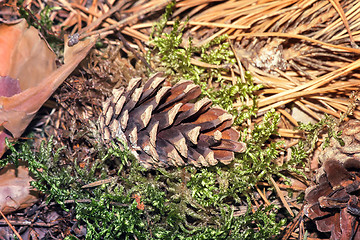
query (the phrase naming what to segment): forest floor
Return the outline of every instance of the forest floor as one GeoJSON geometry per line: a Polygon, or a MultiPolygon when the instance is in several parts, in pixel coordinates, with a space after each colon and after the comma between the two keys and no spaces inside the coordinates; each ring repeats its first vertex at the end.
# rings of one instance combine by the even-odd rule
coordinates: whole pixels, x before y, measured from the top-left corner
{"type": "Polygon", "coordinates": [[[41,108],[21,138],[10,143],[10,148],[2,158],[2,164],[24,161],[34,180],[31,185],[39,191],[34,204],[7,214],[6,219],[0,219],[0,239],[36,239],[328,239],[331,234],[318,231],[315,223],[304,215],[305,190],[315,184],[316,171],[322,166],[321,157],[341,136],[338,126],[350,119],[360,119],[358,87],[360,83],[359,65],[360,15],[359,1],[302,0],[298,1],[283,0],[267,1],[250,0],[226,1],[179,0],[174,2],[161,0],[74,0],[25,0],[0,3],[0,20],[6,24],[23,17],[42,34],[56,54],[58,65],[64,64],[64,46],[70,42],[75,45],[90,37],[96,38],[96,43],[87,56],[41,108]],[[248,146],[245,152],[235,154],[235,160],[229,165],[165,167],[145,169],[126,147],[117,142],[105,143],[99,119],[102,115],[103,105],[110,97],[114,88],[127,87],[131,79],[140,77],[144,83],[153,73],[162,72],[167,76],[166,85],[171,86],[184,79],[191,80],[202,89],[200,98],[208,97],[215,106],[221,107],[232,115],[234,128],[240,132],[240,140],[248,146]]]}

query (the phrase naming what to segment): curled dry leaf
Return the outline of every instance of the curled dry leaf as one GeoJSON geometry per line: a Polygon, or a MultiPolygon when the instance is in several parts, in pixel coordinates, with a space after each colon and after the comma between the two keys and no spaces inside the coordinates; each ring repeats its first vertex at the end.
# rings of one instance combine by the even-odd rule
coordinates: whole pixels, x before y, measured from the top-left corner
{"type": "Polygon", "coordinates": [[[172,87],[164,86],[165,78],[161,73],[156,73],[141,87],[142,78],[134,78],[129,83],[127,89],[122,88],[113,90],[113,96],[103,103],[103,112],[99,119],[100,131],[105,141],[120,139],[127,144],[143,166],[147,168],[191,165],[198,166],[211,166],[218,163],[229,164],[234,158],[234,152],[243,152],[246,148],[245,144],[238,141],[240,135],[238,131],[231,127],[233,122],[232,115],[217,107],[211,107],[212,101],[206,98],[196,101],[201,92],[200,87],[191,81],[181,81],[172,87]]]}
{"type": "Polygon", "coordinates": [[[12,164],[7,166],[0,171],[0,210],[5,214],[33,205],[37,201],[38,197],[38,193],[31,189],[30,183],[33,179],[29,174],[28,168],[22,164],[17,168],[12,164]]]}
{"type": "Polygon", "coordinates": [[[28,27],[26,21],[24,20],[16,24],[1,24],[0,27],[0,115],[0,158],[6,150],[5,142],[5,138],[19,138],[36,113],[44,103],[56,89],[76,67],[87,54],[95,42],[95,38],[90,38],[70,48],[65,49],[65,64],[56,70],[55,62],[56,56],[49,47],[44,39],[40,37],[38,31],[32,27],[28,27]]]}

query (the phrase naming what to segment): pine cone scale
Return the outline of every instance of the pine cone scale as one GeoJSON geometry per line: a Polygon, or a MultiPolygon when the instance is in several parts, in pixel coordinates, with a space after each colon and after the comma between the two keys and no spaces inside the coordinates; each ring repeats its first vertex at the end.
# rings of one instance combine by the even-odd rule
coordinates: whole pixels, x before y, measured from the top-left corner
{"type": "Polygon", "coordinates": [[[153,107],[153,105],[151,105],[143,104],[129,113],[129,118],[138,128],[140,130],[146,127],[149,123],[152,117],[153,107]]]}
{"type": "Polygon", "coordinates": [[[187,121],[192,118],[192,119],[196,119],[199,115],[203,113],[210,108],[210,107],[212,103],[210,99],[204,98],[194,104],[190,103],[184,104],[180,109],[180,113],[175,123],[175,125],[178,125],[179,123],[187,121]]]}
{"type": "Polygon", "coordinates": [[[129,137],[128,139],[130,144],[133,149],[138,150],[138,145],[137,147],[138,139],[138,129],[134,123],[132,122],[131,121],[125,133],[126,136],[130,136],[129,137]]]}
{"type": "Polygon", "coordinates": [[[159,138],[165,139],[168,141],[175,147],[182,157],[187,158],[187,152],[188,150],[185,137],[184,136],[179,130],[172,128],[160,132],[158,135],[159,138]]]}
{"type": "Polygon", "coordinates": [[[199,137],[198,145],[210,146],[211,147],[220,144],[222,140],[222,136],[221,132],[217,130],[215,134],[213,135],[209,135],[201,134],[199,137]]]}
{"type": "Polygon", "coordinates": [[[119,120],[122,132],[123,130],[123,133],[126,129],[128,125],[129,115],[128,110],[123,111],[120,115],[119,120]]]}
{"type": "Polygon", "coordinates": [[[126,100],[125,96],[121,96],[117,101],[115,97],[115,99],[114,104],[115,102],[115,113],[114,118],[117,118],[121,112],[126,100]]]}
{"type": "Polygon", "coordinates": [[[165,102],[159,106],[158,110],[160,111],[167,110],[172,107],[172,105],[178,102],[183,104],[186,103],[191,100],[195,99],[201,94],[201,90],[200,87],[192,83],[192,81],[182,81],[177,84],[173,87],[172,87],[170,91],[170,95],[166,98],[165,102]]]}
{"type": "Polygon", "coordinates": [[[230,164],[231,162],[234,158],[234,152],[232,152],[224,150],[213,150],[214,154],[214,157],[220,161],[222,163],[226,165],[230,164]]]}
{"type": "Polygon", "coordinates": [[[139,100],[142,92],[142,87],[139,87],[134,90],[132,94],[125,98],[128,99],[129,99],[124,106],[124,107],[123,111],[127,110],[129,112],[134,109],[134,108],[139,100]]]}
{"type": "Polygon", "coordinates": [[[143,103],[148,100],[153,94],[160,95],[155,98],[158,105],[160,101],[163,95],[164,96],[170,89],[170,87],[163,87],[161,90],[163,91],[158,91],[161,86],[161,84],[163,84],[165,80],[166,79],[162,77],[162,74],[155,74],[149,81],[145,83],[144,87],[144,91],[139,101],[139,105],[143,103]]]}
{"type": "Polygon", "coordinates": [[[184,124],[176,126],[175,125],[174,129],[180,131],[186,139],[188,141],[195,145],[196,145],[198,141],[198,137],[200,134],[201,127],[197,125],[189,124],[184,124]]]}

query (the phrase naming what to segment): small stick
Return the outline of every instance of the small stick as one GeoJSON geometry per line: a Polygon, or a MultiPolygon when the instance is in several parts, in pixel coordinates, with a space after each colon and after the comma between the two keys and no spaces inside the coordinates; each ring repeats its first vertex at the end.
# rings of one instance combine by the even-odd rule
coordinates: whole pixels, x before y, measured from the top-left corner
{"type": "Polygon", "coordinates": [[[112,8],[111,9],[111,10],[104,14],[95,21],[90,24],[84,28],[80,31],[77,33],[80,35],[85,32],[90,31],[91,31],[95,28],[100,25],[102,21],[109,17],[114,13],[120,10],[121,8],[125,3],[125,1],[120,1],[112,8]]]}
{"type": "Polygon", "coordinates": [[[98,186],[104,184],[110,183],[113,179],[114,178],[109,178],[107,179],[101,180],[93,182],[89,184],[87,184],[81,187],[81,188],[85,189],[83,188],[90,188],[98,186]]]}
{"type": "Polygon", "coordinates": [[[280,198],[281,202],[282,202],[289,213],[293,218],[295,216],[287,202],[284,197],[279,187],[272,177],[273,176],[270,176],[270,180],[274,187],[277,193],[280,198]]]}
{"type": "Polygon", "coordinates": [[[132,52],[136,57],[137,58],[143,62],[148,69],[152,72],[154,71],[152,67],[150,65],[145,59],[143,56],[142,56],[134,49],[129,45],[123,35],[119,32],[118,31],[117,36],[123,43],[125,48],[132,52]]]}
{"type": "MultiPolygon", "coordinates": [[[[19,221],[9,220],[7,221],[13,225],[18,226],[25,226],[42,227],[51,227],[59,224],[57,222],[51,223],[36,222],[34,223],[30,221],[19,221]]],[[[1,221],[0,219],[0,226],[7,225],[8,225],[6,221],[1,221]]]]}
{"type": "MultiPolygon", "coordinates": [[[[227,24],[212,22],[206,22],[192,21],[188,21],[187,23],[188,25],[203,26],[214,28],[221,28],[240,29],[246,29],[250,28],[250,25],[241,25],[231,24],[227,24]]],[[[142,23],[134,25],[131,28],[135,29],[146,28],[152,27],[154,23],[152,22],[148,23],[142,23]]],[[[169,21],[165,24],[170,25],[174,25],[175,23],[175,21],[169,21]]]]}
{"type": "Polygon", "coordinates": [[[17,237],[21,240],[23,240],[21,236],[20,235],[12,225],[0,209],[0,213],[1,215],[4,219],[8,225],[17,237]]]}
{"type": "MultiPolygon", "coordinates": [[[[31,11],[32,10],[30,10],[26,8],[28,6],[24,6],[23,8],[30,16],[36,23],[38,25],[42,28],[40,29],[46,32],[46,33],[55,37],[61,40],[62,41],[64,40],[62,36],[58,35],[51,30],[52,29],[47,29],[44,25],[39,22],[37,18],[31,11]]],[[[19,8],[18,9],[19,11],[19,8]]]]}
{"type": "Polygon", "coordinates": [[[278,37],[293,38],[308,41],[317,44],[332,48],[344,50],[350,52],[356,53],[360,53],[360,49],[346,47],[338,45],[336,45],[321,41],[314,39],[301,35],[292,34],[276,32],[266,32],[264,33],[242,33],[234,35],[229,37],[231,39],[235,39],[239,37],[278,37]]]}
{"type": "Polygon", "coordinates": [[[167,0],[165,0],[160,3],[153,6],[145,9],[120,21],[115,24],[109,26],[102,29],[91,32],[85,33],[81,35],[81,39],[89,36],[94,35],[100,34],[106,31],[112,30],[113,32],[115,29],[119,29],[123,27],[128,24],[132,21],[135,20],[140,17],[140,16],[156,10],[157,8],[162,7],[168,4],[170,2],[167,0]]]}
{"type": "Polygon", "coordinates": [[[270,203],[266,197],[261,191],[257,185],[255,187],[257,191],[261,197],[264,201],[267,207],[268,206],[270,205],[270,203]]]}
{"type": "MultiPolygon", "coordinates": [[[[287,240],[298,224],[302,219],[304,215],[303,209],[304,207],[304,205],[302,205],[301,209],[297,216],[293,219],[293,221],[286,226],[287,231],[286,232],[283,237],[282,240],[287,240]]],[[[298,239],[303,239],[301,238],[300,238],[298,239]]]]}
{"type": "MultiPolygon", "coordinates": [[[[306,189],[307,188],[299,187],[290,186],[283,184],[278,184],[279,188],[287,189],[291,189],[295,191],[305,191],[306,189]]],[[[257,184],[257,185],[264,186],[272,186],[269,183],[265,182],[260,182],[258,183],[257,184]]],[[[294,142],[297,144],[298,142],[299,141],[294,142]]]]}

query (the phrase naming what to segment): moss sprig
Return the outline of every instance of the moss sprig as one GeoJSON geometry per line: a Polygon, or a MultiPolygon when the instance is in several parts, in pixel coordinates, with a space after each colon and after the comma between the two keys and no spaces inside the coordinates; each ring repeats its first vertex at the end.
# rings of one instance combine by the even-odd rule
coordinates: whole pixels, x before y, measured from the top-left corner
{"type": "Polygon", "coordinates": [[[331,138],[334,138],[342,147],[345,144],[341,137],[342,133],[342,131],[337,131],[338,122],[336,119],[330,116],[325,113],[324,117],[318,122],[314,124],[312,123],[303,124],[305,123],[299,123],[299,127],[298,128],[299,130],[303,130],[306,134],[307,135],[307,139],[304,143],[306,146],[309,152],[313,151],[315,147],[315,145],[318,141],[320,133],[325,132],[327,133],[325,137],[324,141],[322,145],[323,148],[326,148],[330,143],[331,138]]]}

